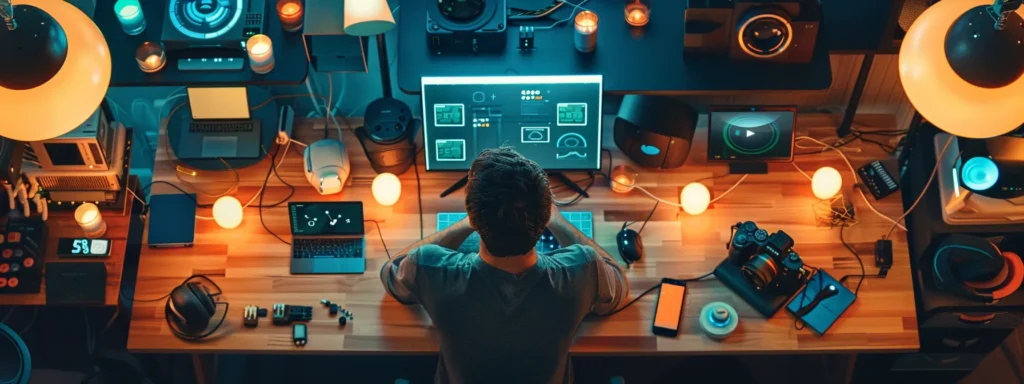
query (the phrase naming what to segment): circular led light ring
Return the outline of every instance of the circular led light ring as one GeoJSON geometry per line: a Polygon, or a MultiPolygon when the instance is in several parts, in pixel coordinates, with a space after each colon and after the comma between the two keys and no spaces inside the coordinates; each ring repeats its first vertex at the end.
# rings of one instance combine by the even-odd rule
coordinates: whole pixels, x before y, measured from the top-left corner
{"type": "Polygon", "coordinates": [[[793,31],[790,22],[781,16],[773,14],[762,14],[751,17],[739,27],[737,35],[737,40],[741,50],[751,56],[758,58],[771,58],[779,55],[787,51],[792,42],[793,31]],[[765,54],[754,52],[747,47],[743,38],[745,29],[755,21],[763,19],[774,19],[783,24],[786,28],[786,37],[783,42],[777,47],[775,53],[765,54]]]}
{"type": "Polygon", "coordinates": [[[961,179],[964,185],[971,190],[980,191],[987,190],[995,185],[1000,177],[999,173],[999,169],[995,162],[988,158],[979,156],[970,159],[961,167],[961,179]]]}
{"type": "MultiPolygon", "coordinates": [[[[173,1],[169,2],[170,6],[169,11],[170,20],[177,30],[183,34],[189,37],[203,40],[216,38],[222,36],[231,30],[237,23],[240,19],[243,12],[243,0],[236,0],[236,4],[231,21],[221,28],[213,32],[203,33],[193,31],[182,25],[180,19],[186,15],[179,15],[176,10],[176,6],[181,1],[173,1]]],[[[214,14],[216,17],[223,18],[222,14],[214,14]]],[[[186,4],[181,7],[187,7],[186,4]]]]}
{"type": "Polygon", "coordinates": [[[767,123],[772,129],[772,139],[769,143],[762,147],[757,149],[742,149],[734,143],[729,133],[733,127],[737,126],[742,128],[746,126],[738,123],[745,119],[760,120],[756,123],[762,126],[767,118],[761,116],[743,116],[736,119],[726,122],[726,126],[723,130],[723,137],[727,146],[732,149],[744,155],[760,155],[772,149],[778,144],[780,136],[778,126],[774,120],[767,123]]]}

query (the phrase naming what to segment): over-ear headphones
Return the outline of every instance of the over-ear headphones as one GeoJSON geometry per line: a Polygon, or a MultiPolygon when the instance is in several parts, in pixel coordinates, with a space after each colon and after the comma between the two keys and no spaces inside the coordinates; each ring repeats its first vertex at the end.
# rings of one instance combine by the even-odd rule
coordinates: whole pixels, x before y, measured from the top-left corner
{"type": "Polygon", "coordinates": [[[216,297],[222,294],[217,284],[207,277],[202,275],[196,275],[188,278],[172,290],[165,305],[165,317],[172,332],[175,336],[187,340],[200,340],[214,333],[223,323],[227,313],[228,302],[216,303],[216,297]],[[223,315],[216,326],[208,330],[210,323],[217,311],[217,306],[222,304],[225,308],[223,315]],[[216,292],[211,292],[210,287],[216,288],[216,292]],[[204,280],[202,282],[193,280],[204,280]]]}
{"type": "Polygon", "coordinates": [[[972,299],[984,302],[992,302],[994,298],[992,292],[984,292],[964,283],[989,281],[995,278],[1003,271],[1005,264],[1004,258],[998,248],[988,240],[977,236],[954,234],[944,239],[936,248],[933,264],[934,282],[940,288],[949,290],[966,296],[972,299]]]}

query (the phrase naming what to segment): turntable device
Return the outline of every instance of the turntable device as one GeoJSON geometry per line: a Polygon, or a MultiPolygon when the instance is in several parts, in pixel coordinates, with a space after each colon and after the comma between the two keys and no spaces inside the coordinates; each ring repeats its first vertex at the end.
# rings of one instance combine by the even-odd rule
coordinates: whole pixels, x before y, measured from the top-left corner
{"type": "Polygon", "coordinates": [[[195,50],[207,53],[198,53],[196,57],[218,58],[225,51],[234,53],[234,57],[242,57],[246,40],[253,35],[263,33],[266,5],[265,0],[165,0],[167,8],[164,18],[161,38],[167,50],[195,50]]]}

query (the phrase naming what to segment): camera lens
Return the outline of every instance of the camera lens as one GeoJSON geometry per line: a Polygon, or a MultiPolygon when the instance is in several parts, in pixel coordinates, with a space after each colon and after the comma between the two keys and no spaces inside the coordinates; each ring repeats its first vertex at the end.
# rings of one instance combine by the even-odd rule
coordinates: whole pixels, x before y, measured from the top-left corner
{"type": "Polygon", "coordinates": [[[484,11],[485,0],[438,0],[438,6],[440,11],[446,18],[457,21],[469,21],[474,19],[484,11]]]}
{"type": "Polygon", "coordinates": [[[773,259],[768,254],[759,253],[750,259],[747,263],[742,266],[742,272],[745,278],[753,284],[757,290],[765,289],[776,277],[778,270],[773,259]]]}
{"type": "Polygon", "coordinates": [[[738,32],[741,48],[748,54],[755,57],[768,58],[775,56],[784,52],[790,46],[792,35],[792,28],[788,20],[781,16],[770,13],[763,13],[751,17],[741,25],[738,32]]]}

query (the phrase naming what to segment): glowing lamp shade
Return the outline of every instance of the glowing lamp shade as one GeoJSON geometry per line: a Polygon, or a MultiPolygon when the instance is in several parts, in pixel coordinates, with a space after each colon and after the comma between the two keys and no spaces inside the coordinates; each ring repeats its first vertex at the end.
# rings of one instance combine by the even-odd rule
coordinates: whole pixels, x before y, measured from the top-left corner
{"type": "Polygon", "coordinates": [[[838,194],[842,186],[843,181],[840,173],[835,169],[831,167],[823,167],[814,172],[812,179],[812,190],[815,196],[821,200],[827,200],[832,198],[838,194]]]}
{"type": "Polygon", "coordinates": [[[83,231],[85,236],[89,238],[97,238],[103,236],[107,230],[107,226],[103,218],[97,205],[90,203],[84,203],[75,210],[74,215],[76,221],[83,231]]]}
{"type": "Polygon", "coordinates": [[[382,34],[392,29],[395,25],[395,21],[388,4],[386,0],[345,0],[343,12],[344,14],[344,32],[349,35],[358,36],[372,36],[382,34]]]}
{"type": "Polygon", "coordinates": [[[680,196],[680,200],[683,210],[690,215],[699,215],[706,211],[710,203],[710,192],[706,186],[700,183],[693,182],[687,185],[683,188],[680,196]]]}
{"type": "Polygon", "coordinates": [[[111,59],[107,41],[92,20],[73,5],[65,1],[43,0],[14,0],[14,17],[19,26],[12,32],[0,21],[0,130],[0,136],[19,141],[40,141],[60,136],[76,128],[95,112],[106,94],[111,76],[111,59]]]}
{"type": "Polygon", "coordinates": [[[243,208],[239,201],[235,197],[229,196],[222,196],[215,201],[213,208],[213,214],[214,220],[221,228],[228,229],[233,229],[239,226],[243,218],[243,208]]]}
{"type": "Polygon", "coordinates": [[[375,177],[371,185],[371,189],[374,199],[383,206],[388,207],[392,206],[397,203],[401,195],[401,183],[396,175],[389,173],[381,173],[375,177]]]}
{"type": "Polygon", "coordinates": [[[963,166],[961,170],[961,179],[964,186],[973,191],[984,191],[994,186],[1000,177],[998,166],[990,159],[986,157],[975,157],[968,160],[963,166]]]}
{"type": "MultiPolygon", "coordinates": [[[[970,83],[958,75],[950,63],[946,51],[947,34],[955,29],[951,28],[958,19],[974,7],[993,4],[993,0],[951,0],[939,2],[931,6],[918,18],[907,32],[899,52],[899,71],[901,82],[909,100],[922,116],[937,127],[956,136],[971,138],[988,138],[998,136],[1014,130],[1024,122],[1024,110],[1021,106],[1021,96],[1024,92],[1024,76],[1015,79],[1007,85],[996,88],[981,87],[970,83]]],[[[993,33],[994,21],[990,20],[982,27],[990,29],[981,33],[993,33]]],[[[1008,23],[1006,29],[1022,28],[1017,22],[1008,23]]],[[[999,63],[992,63],[993,68],[999,67],[999,63]]],[[[1016,12],[1022,15],[1023,9],[1016,12]]]]}

